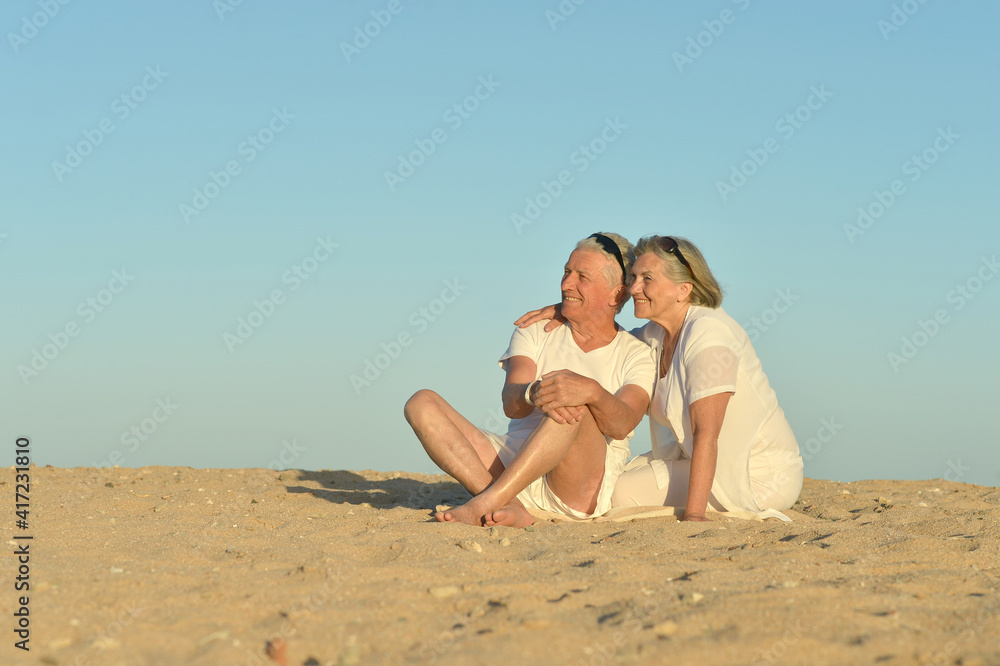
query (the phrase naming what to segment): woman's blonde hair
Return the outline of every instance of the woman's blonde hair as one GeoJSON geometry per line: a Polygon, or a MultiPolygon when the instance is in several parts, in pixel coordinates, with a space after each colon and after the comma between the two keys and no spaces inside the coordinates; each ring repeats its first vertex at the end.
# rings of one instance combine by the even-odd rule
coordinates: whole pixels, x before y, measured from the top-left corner
{"type": "Polygon", "coordinates": [[[666,277],[676,284],[687,282],[693,284],[690,299],[692,304],[718,309],[723,299],[723,291],[709,268],[702,254],[694,244],[685,238],[674,236],[662,236],[651,235],[642,238],[635,246],[636,257],[651,251],[663,261],[663,271],[666,277]],[[664,247],[670,245],[668,238],[675,241],[679,252],[687,262],[687,267],[674,252],[668,252],[664,247]]]}

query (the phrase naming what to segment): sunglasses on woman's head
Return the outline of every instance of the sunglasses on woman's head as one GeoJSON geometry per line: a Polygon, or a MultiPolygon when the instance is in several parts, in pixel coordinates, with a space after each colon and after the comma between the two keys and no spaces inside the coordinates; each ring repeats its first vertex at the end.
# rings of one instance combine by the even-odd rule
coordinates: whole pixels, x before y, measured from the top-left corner
{"type": "Polygon", "coordinates": [[[689,263],[681,252],[677,242],[674,238],[667,236],[658,237],[658,244],[666,253],[673,254],[688,270],[693,277],[693,272],[689,263]]]}

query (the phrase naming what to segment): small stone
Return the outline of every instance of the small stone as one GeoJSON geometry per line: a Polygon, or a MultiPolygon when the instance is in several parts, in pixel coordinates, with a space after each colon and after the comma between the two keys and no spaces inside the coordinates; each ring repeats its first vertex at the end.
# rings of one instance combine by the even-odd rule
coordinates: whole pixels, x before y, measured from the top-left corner
{"type": "Polygon", "coordinates": [[[499,534],[499,530],[498,528],[494,526],[489,528],[489,536],[494,537],[498,536],[499,534]]]}
{"type": "Polygon", "coordinates": [[[113,488],[114,486],[114,484],[112,482],[108,482],[104,484],[106,486],[104,487],[113,488]]]}
{"type": "Polygon", "coordinates": [[[351,644],[346,647],[340,655],[338,661],[338,666],[355,666],[361,662],[361,655],[359,646],[355,644],[351,644]]]}
{"type": "Polygon", "coordinates": [[[108,571],[112,574],[120,574],[124,572],[124,569],[116,567],[111,567],[108,571]]]}
{"type": "Polygon", "coordinates": [[[93,641],[90,646],[100,651],[119,649],[121,645],[119,641],[115,639],[106,636],[102,636],[93,641]]]}
{"type": "Polygon", "coordinates": [[[429,589],[429,593],[436,598],[441,599],[452,596],[458,593],[459,591],[458,587],[454,586],[442,586],[429,589]]]}
{"type": "Polygon", "coordinates": [[[523,628],[531,630],[543,630],[549,628],[551,625],[551,621],[546,619],[529,619],[523,621],[521,625],[523,628]]]}
{"type": "Polygon", "coordinates": [[[529,525],[525,527],[524,526],[524,531],[529,532],[533,532],[537,531],[537,527],[533,525],[529,525]]]}
{"type": "Polygon", "coordinates": [[[653,632],[660,637],[670,637],[677,633],[679,627],[675,622],[668,620],[656,624],[653,628],[653,632]]]}
{"type": "Polygon", "coordinates": [[[498,543],[502,547],[507,547],[511,545],[511,540],[505,537],[500,539],[498,543]]]}
{"type": "Polygon", "coordinates": [[[476,541],[466,540],[459,544],[462,549],[472,552],[481,553],[483,552],[482,546],[476,541]]]}
{"type": "Polygon", "coordinates": [[[258,504],[259,502],[255,499],[251,499],[251,504],[258,504]]]}
{"type": "Polygon", "coordinates": [[[229,638],[229,631],[216,631],[201,638],[197,643],[198,646],[202,646],[217,640],[225,640],[229,638]]]}

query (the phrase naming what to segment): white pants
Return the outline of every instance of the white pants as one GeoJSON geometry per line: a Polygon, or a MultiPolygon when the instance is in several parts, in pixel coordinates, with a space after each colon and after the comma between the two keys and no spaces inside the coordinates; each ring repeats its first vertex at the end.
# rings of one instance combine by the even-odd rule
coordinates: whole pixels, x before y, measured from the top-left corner
{"type": "MultiPolygon", "coordinates": [[[[665,506],[682,507],[686,506],[690,475],[691,459],[655,461],[657,465],[665,465],[668,479],[666,484],[658,484],[653,468],[653,456],[651,451],[633,459],[626,467],[625,471],[618,479],[611,500],[612,507],[651,506],[665,506]]],[[[790,508],[798,498],[801,491],[803,479],[801,466],[794,466],[769,475],[749,478],[759,510],[772,509],[781,510],[790,508]]],[[[710,497],[709,507],[718,512],[727,510],[716,502],[714,497],[710,497]]],[[[749,510],[753,507],[738,507],[749,510]]]]}

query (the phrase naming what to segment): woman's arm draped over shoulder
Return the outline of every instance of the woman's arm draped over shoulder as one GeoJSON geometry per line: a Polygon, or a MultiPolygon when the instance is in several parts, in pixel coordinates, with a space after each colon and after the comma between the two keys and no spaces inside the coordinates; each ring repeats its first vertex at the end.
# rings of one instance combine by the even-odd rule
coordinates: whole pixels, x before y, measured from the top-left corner
{"type": "Polygon", "coordinates": [[[535,310],[529,311],[523,315],[514,322],[515,326],[523,328],[540,321],[549,320],[544,329],[546,332],[550,332],[566,321],[561,314],[561,308],[560,304],[554,304],[535,310]]]}

